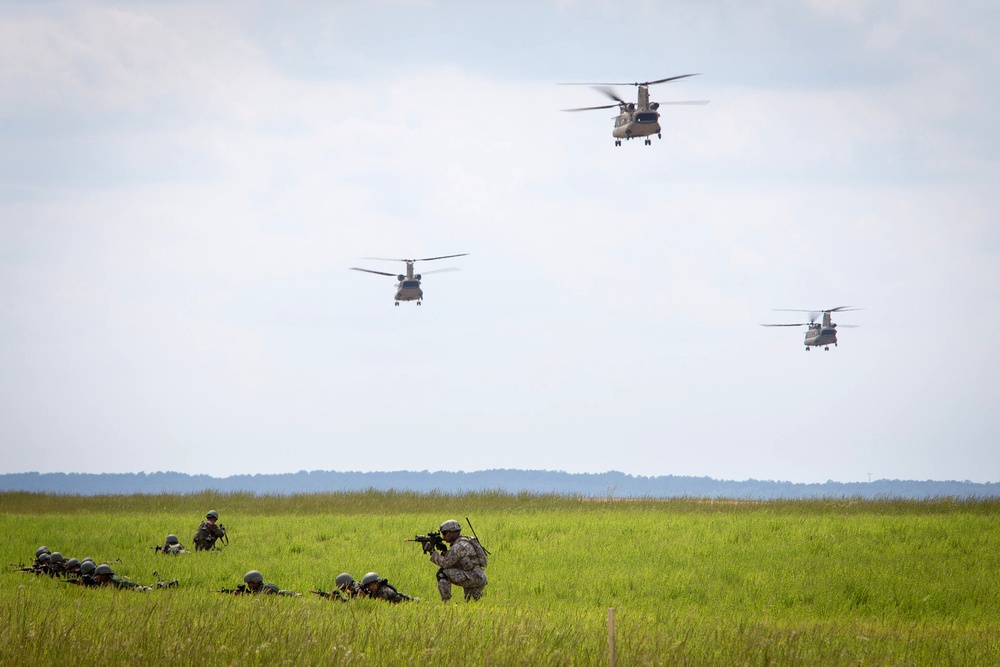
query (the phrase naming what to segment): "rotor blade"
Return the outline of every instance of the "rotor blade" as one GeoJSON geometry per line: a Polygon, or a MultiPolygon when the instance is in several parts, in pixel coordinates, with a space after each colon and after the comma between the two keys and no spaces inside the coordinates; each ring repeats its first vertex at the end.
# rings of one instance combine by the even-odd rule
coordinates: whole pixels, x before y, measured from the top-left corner
{"type": "Polygon", "coordinates": [[[579,85],[602,86],[631,86],[652,85],[699,75],[698,72],[693,74],[688,74],[675,76],[653,81],[641,82],[578,82],[560,83],[556,85],[579,85]]]}
{"type": "Polygon", "coordinates": [[[361,259],[366,259],[386,261],[397,261],[411,263],[421,261],[428,261],[440,259],[464,256],[470,253],[463,253],[461,254],[444,256],[427,258],[419,258],[415,259],[405,258],[392,258],[370,257],[364,257],[361,259]]]}
{"type": "Polygon", "coordinates": [[[603,109],[616,108],[621,105],[615,104],[611,105],[607,105],[590,107],[580,108],[563,109],[560,111],[567,112],[573,112],[589,110],[596,110],[603,109]]]}
{"type": "Polygon", "coordinates": [[[837,326],[838,330],[840,328],[858,328],[862,325],[841,324],[838,324],[837,326]]]}
{"type": "Polygon", "coordinates": [[[449,272],[460,271],[461,269],[454,267],[445,268],[434,270],[426,271],[422,271],[420,275],[425,275],[429,274],[449,272]]]}
{"type": "Polygon", "coordinates": [[[804,326],[808,326],[808,323],[797,323],[793,324],[761,324],[761,326],[772,327],[783,327],[804,326]]]}
{"type": "Polygon", "coordinates": [[[675,101],[659,102],[659,106],[668,105],[704,105],[709,103],[711,101],[705,100],[700,101],[675,101]]]}
{"type": "Polygon", "coordinates": [[[350,270],[354,270],[359,271],[386,276],[395,277],[398,275],[394,273],[390,273],[379,271],[371,270],[363,268],[355,267],[351,267],[350,270]]]}
{"type": "Polygon", "coordinates": [[[603,86],[595,86],[594,89],[600,92],[607,97],[622,105],[626,104],[626,102],[615,94],[615,92],[610,88],[603,86]]]}
{"type": "Polygon", "coordinates": [[[410,260],[405,261],[429,261],[442,259],[449,258],[459,257],[468,255],[470,253],[463,253],[459,254],[434,257],[418,259],[410,260]]]}
{"type": "Polygon", "coordinates": [[[855,308],[851,306],[841,306],[830,309],[771,309],[775,311],[798,312],[820,313],[841,312],[860,310],[864,310],[861,308],[855,308]]]}
{"type": "Polygon", "coordinates": [[[672,81],[689,77],[699,75],[699,72],[694,74],[690,74],[680,75],[659,80],[646,82],[645,84],[635,84],[638,85],[652,85],[672,81]]]}

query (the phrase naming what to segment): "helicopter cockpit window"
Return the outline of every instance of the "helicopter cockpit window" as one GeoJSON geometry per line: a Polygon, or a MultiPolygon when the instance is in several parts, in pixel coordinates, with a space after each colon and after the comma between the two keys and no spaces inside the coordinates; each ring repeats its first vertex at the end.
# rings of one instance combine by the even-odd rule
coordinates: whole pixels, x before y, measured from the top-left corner
{"type": "Polygon", "coordinates": [[[656,122],[657,118],[657,114],[654,112],[645,112],[636,114],[635,119],[636,123],[652,123],[656,122]]]}
{"type": "Polygon", "coordinates": [[[402,288],[407,289],[415,289],[420,287],[420,282],[415,280],[407,280],[402,282],[402,288]]]}

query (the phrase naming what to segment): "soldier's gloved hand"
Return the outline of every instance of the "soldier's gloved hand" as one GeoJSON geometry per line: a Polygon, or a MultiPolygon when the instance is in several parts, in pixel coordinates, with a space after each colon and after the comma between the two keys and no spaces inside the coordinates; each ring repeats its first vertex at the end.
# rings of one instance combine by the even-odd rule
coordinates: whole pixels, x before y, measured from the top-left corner
{"type": "Polygon", "coordinates": [[[447,552],[448,548],[443,542],[435,544],[437,545],[434,546],[442,553],[447,552]]]}
{"type": "Polygon", "coordinates": [[[423,554],[427,554],[433,551],[434,546],[433,543],[429,542],[424,542],[425,543],[422,543],[423,554]]]}

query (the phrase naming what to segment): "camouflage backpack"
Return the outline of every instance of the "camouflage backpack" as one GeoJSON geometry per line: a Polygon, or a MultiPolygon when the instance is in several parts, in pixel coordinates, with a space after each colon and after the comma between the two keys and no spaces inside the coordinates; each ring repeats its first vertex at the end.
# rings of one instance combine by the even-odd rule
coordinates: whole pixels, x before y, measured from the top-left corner
{"type": "Polygon", "coordinates": [[[475,537],[467,537],[466,539],[471,543],[476,553],[476,557],[478,560],[479,567],[486,568],[488,563],[486,551],[475,537]]]}

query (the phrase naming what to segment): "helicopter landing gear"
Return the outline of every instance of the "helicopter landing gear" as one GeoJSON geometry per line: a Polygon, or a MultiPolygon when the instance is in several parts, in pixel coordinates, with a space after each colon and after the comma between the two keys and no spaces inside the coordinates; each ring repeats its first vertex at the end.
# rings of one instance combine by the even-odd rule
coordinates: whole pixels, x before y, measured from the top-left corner
{"type": "Polygon", "coordinates": [[[615,142],[615,146],[621,146],[621,141],[620,139],[616,139],[615,142]]]}
{"type": "Polygon", "coordinates": [[[395,301],[394,305],[398,307],[399,305],[399,301],[395,301]]]}
{"type": "Polygon", "coordinates": [[[652,144],[651,139],[647,138],[644,143],[648,146],[652,144]]]}
{"type": "Polygon", "coordinates": [[[811,351],[811,348],[807,346],[805,349],[807,352],[811,351]]]}
{"type": "Polygon", "coordinates": [[[825,351],[829,351],[829,346],[825,346],[824,349],[825,351]]]}
{"type": "Polygon", "coordinates": [[[419,299],[416,303],[417,307],[418,306],[422,305],[422,301],[420,300],[419,299]]]}
{"type": "Polygon", "coordinates": [[[657,139],[662,139],[662,134],[660,133],[658,133],[657,137],[659,138],[657,139]]]}

